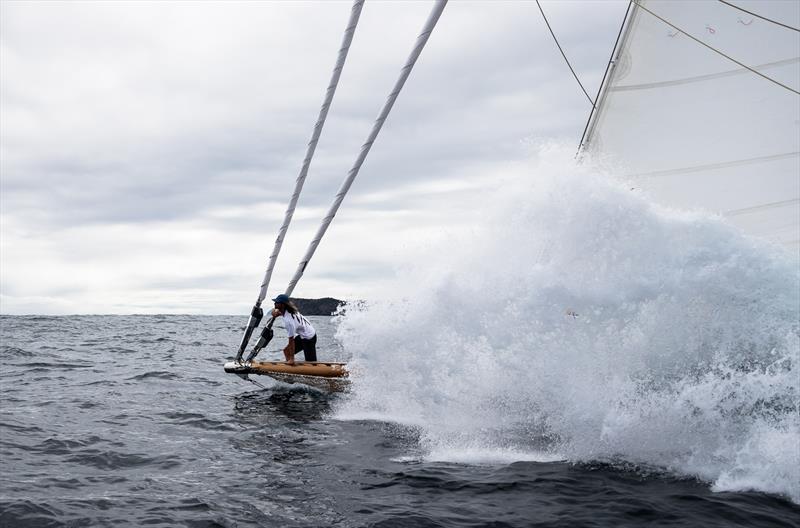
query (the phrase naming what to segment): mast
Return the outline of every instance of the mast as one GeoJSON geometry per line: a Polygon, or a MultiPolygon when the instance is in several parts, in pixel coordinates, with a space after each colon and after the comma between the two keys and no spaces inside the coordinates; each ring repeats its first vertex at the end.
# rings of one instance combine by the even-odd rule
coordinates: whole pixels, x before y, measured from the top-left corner
{"type": "Polygon", "coordinates": [[[591,111],[583,132],[578,148],[577,156],[580,156],[590,142],[595,128],[596,120],[604,104],[609,87],[615,74],[615,68],[621,52],[625,47],[630,34],[633,23],[638,11],[638,4],[632,0],[630,0],[608,64],[602,80],[591,111]]]}

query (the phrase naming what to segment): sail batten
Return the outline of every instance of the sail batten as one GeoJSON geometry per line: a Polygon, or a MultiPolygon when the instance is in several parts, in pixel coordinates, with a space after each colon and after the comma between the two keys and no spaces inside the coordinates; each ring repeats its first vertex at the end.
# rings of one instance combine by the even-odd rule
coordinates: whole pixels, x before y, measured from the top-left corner
{"type": "Polygon", "coordinates": [[[626,174],[625,178],[647,178],[673,175],[694,172],[700,172],[737,166],[739,165],[756,164],[769,161],[788,159],[795,157],[800,157],[800,151],[757,157],[754,158],[741,159],[706,165],[683,167],[660,171],[656,171],[645,173],[626,174]]]}
{"type": "MultiPolygon", "coordinates": [[[[752,74],[751,71],[745,68],[737,68],[728,71],[673,80],[631,85],[621,85],[610,88],[610,90],[615,92],[659,88],[705,81],[735,75],[752,74]]],[[[758,70],[767,70],[792,64],[800,64],[800,58],[791,58],[753,66],[751,67],[758,70]]]]}
{"type": "MultiPolygon", "coordinates": [[[[770,203],[748,208],[728,211],[725,216],[735,216],[744,215],[767,210],[772,209],[795,206],[800,204],[800,199],[793,199],[770,203]]],[[[788,224],[786,227],[792,226],[794,224],[788,224]]]]}

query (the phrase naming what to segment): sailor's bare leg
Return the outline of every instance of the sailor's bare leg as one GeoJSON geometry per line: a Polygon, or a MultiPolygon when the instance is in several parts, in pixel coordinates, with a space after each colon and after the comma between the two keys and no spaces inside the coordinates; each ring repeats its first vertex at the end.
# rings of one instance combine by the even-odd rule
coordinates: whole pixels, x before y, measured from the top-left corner
{"type": "Polygon", "coordinates": [[[293,365],[295,364],[294,359],[294,353],[287,350],[283,350],[286,362],[289,365],[293,365]]]}

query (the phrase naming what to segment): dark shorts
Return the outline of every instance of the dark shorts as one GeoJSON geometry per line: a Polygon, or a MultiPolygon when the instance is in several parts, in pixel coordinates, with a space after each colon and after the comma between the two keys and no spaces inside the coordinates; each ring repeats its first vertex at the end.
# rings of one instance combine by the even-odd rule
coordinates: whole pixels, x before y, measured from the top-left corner
{"type": "Polygon", "coordinates": [[[305,361],[317,361],[316,348],[317,336],[315,335],[310,339],[302,339],[299,335],[294,338],[295,348],[295,353],[303,352],[305,361]]]}

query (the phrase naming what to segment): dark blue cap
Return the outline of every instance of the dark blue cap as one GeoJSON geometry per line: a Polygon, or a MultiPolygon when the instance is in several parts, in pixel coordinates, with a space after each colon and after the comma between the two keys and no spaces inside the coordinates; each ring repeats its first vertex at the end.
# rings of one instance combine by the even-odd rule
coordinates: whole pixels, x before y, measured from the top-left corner
{"type": "Polygon", "coordinates": [[[272,302],[287,304],[290,300],[288,295],[284,294],[280,294],[274,298],[272,302]]]}

